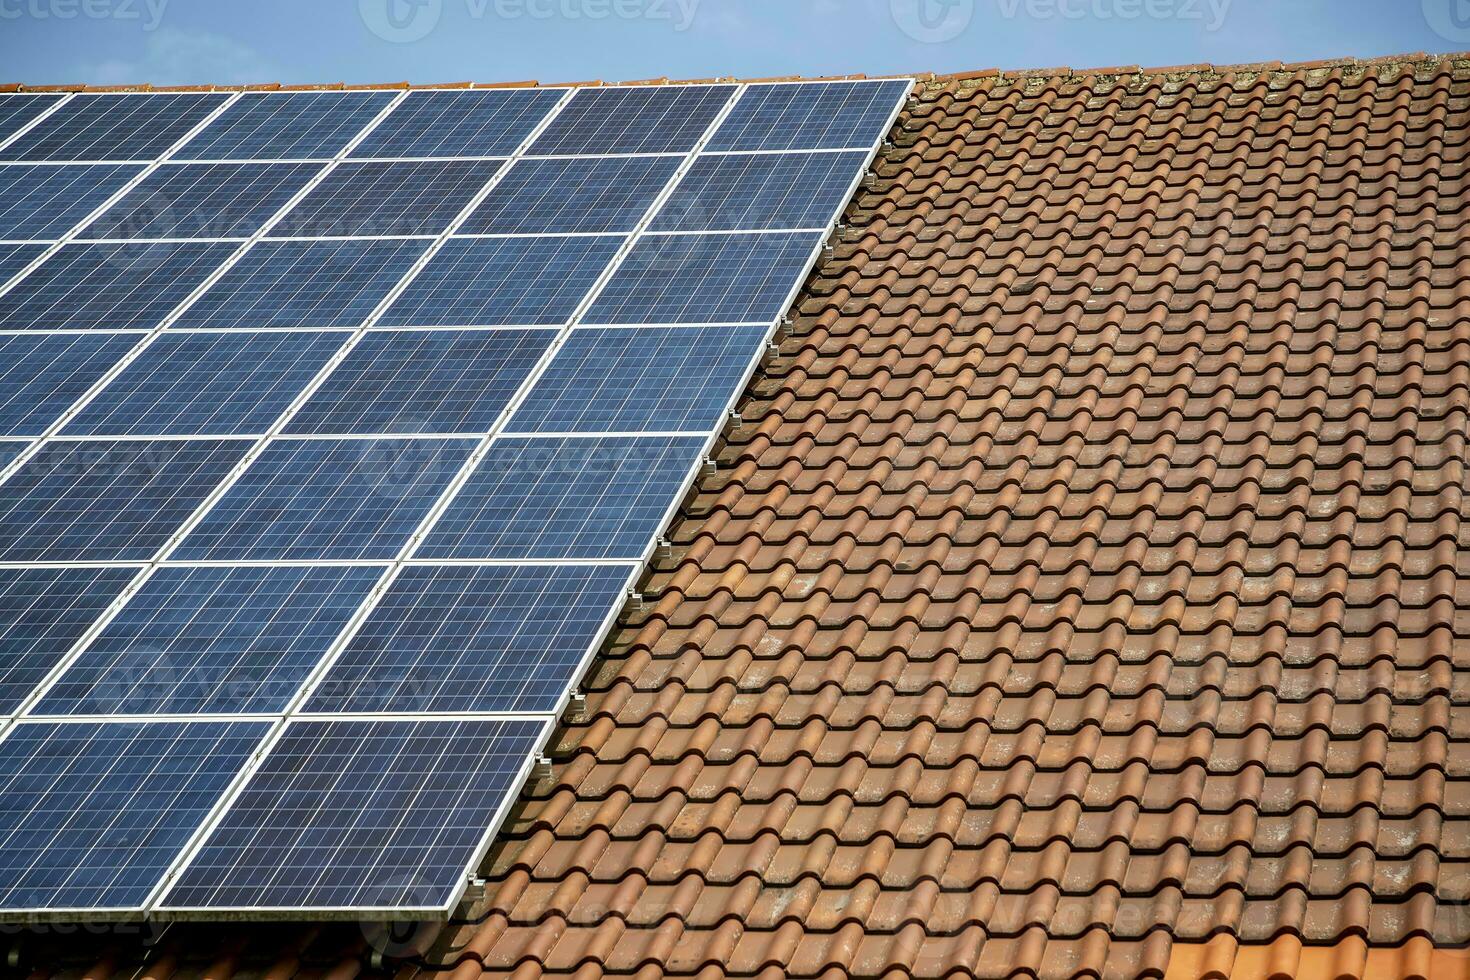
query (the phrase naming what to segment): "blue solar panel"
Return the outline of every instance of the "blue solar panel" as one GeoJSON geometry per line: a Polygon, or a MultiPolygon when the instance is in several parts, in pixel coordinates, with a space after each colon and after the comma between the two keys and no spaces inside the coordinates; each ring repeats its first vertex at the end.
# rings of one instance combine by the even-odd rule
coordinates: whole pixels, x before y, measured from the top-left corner
{"type": "Polygon", "coordinates": [[[685,152],[694,146],[736,89],[728,85],[691,85],[590,88],[580,89],[527,150],[534,155],[685,152]]]}
{"type": "Polygon", "coordinates": [[[65,97],[59,94],[0,94],[0,140],[6,139],[65,97]]]}
{"type": "Polygon", "coordinates": [[[528,233],[631,232],[680,165],[679,157],[623,157],[619,158],[570,158],[522,160],[513,166],[459,229],[460,233],[528,233]]]}
{"type": "Polygon", "coordinates": [[[561,324],[572,314],[624,241],[617,237],[548,237],[497,239],[449,239],[384,314],[379,323],[386,326],[456,326],[561,324]]]}
{"type": "Polygon", "coordinates": [[[816,84],[765,84],[749,86],[704,149],[711,151],[863,148],[872,146],[885,134],[890,117],[907,90],[908,82],[902,79],[877,82],[832,82],[816,84]]]}
{"type": "Polygon", "coordinates": [[[2,286],[43,253],[49,246],[38,244],[0,244],[0,286],[2,286]]]}
{"type": "Polygon", "coordinates": [[[318,91],[282,93],[246,93],[173,155],[175,159],[189,160],[327,158],[337,155],[395,96],[391,91],[318,91]]]}
{"type": "Polygon", "coordinates": [[[0,714],[12,713],[80,639],[138,573],[134,567],[0,568],[0,714]]]}
{"type": "Polygon", "coordinates": [[[486,433],[557,335],[553,330],[506,330],[502,331],[391,331],[368,334],[344,359],[293,418],[285,431],[303,434],[486,433]]]}
{"type": "Polygon", "coordinates": [[[265,722],[175,722],[167,723],[49,723],[16,725],[0,742],[0,842],[0,910],[38,909],[138,909],[162,879],[271,726],[265,722]]]}
{"type": "Polygon", "coordinates": [[[414,566],[404,568],[309,698],[303,711],[325,713],[483,712],[555,712],[613,609],[618,607],[629,577],[628,566],[414,566]]]}
{"type": "Polygon", "coordinates": [[[79,238],[213,238],[244,237],[255,233],[321,169],[321,164],[192,164],[164,165],[153,171],[111,208],[83,230],[79,238]]]}
{"type": "Polygon", "coordinates": [[[51,334],[33,333],[0,336],[0,435],[39,435],[51,425],[83,394],[136,344],[136,335],[96,334],[51,334]]]}
{"type": "Polygon", "coordinates": [[[475,439],[327,439],[323,440],[283,440],[270,444],[181,544],[173,556],[176,560],[315,560],[394,559],[475,447],[475,439]]]}
{"type": "Polygon", "coordinates": [[[263,434],[346,341],[341,333],[295,332],[170,333],[166,331],[97,395],[64,429],[66,435],[236,435],[263,434]]]}
{"type": "Polygon", "coordinates": [[[99,161],[152,160],[168,150],[226,100],[227,96],[216,93],[186,93],[178,94],[76,94],[62,107],[0,150],[1,160],[99,161]]]}
{"type": "Polygon", "coordinates": [[[163,899],[162,906],[176,908],[408,909],[443,910],[453,901],[498,812],[516,790],[516,779],[548,727],[546,720],[348,720],[292,722],[163,899]]]}
{"type": "Polygon", "coordinates": [[[7,440],[0,443],[0,471],[10,465],[29,447],[30,443],[24,440],[7,440]]]}
{"type": "Polygon", "coordinates": [[[437,235],[443,231],[504,164],[499,161],[419,161],[410,163],[348,162],[337,165],[270,233],[275,236],[398,235],[437,235]]]}
{"type": "Polygon", "coordinates": [[[589,323],[673,323],[768,322],[780,317],[823,236],[819,232],[747,234],[677,235],[641,237],[582,319],[589,323]]]}
{"type": "Polygon", "coordinates": [[[144,168],[140,164],[59,165],[0,165],[0,238],[33,239],[57,238],[66,233],[119,190],[144,168]]]}
{"type": "Polygon", "coordinates": [[[867,161],[867,151],[848,153],[775,154],[745,154],[698,157],[650,225],[651,230],[679,231],[762,230],[826,227],[846,202],[851,185],[867,161]]]}
{"type": "Polygon", "coordinates": [[[283,709],[383,575],[380,568],[368,566],[302,567],[164,567],[152,576],[45,694],[33,712],[44,715],[181,714],[277,712],[283,709]]]}
{"type": "Polygon", "coordinates": [[[723,413],[764,345],[767,327],[647,327],[574,330],[506,426],[510,432],[706,431],[720,426],[723,413]]]}
{"type": "Polygon", "coordinates": [[[533,90],[455,91],[413,91],[353,150],[353,157],[497,156],[511,154],[563,96],[561,89],[533,90]]]}
{"type": "Polygon", "coordinates": [[[150,329],[156,326],[239,247],[235,244],[206,242],[71,244],[58,250],[0,298],[0,329],[64,328],[150,329]]]}
{"type": "Polygon", "coordinates": [[[413,556],[420,559],[641,559],[688,477],[705,441],[702,437],[645,437],[637,438],[509,438],[497,440],[413,556]]]}
{"type": "Polygon", "coordinates": [[[328,327],[361,325],[431,243],[423,239],[386,239],[382,240],[261,241],[252,247],[175,322],[178,327],[328,327]]]}

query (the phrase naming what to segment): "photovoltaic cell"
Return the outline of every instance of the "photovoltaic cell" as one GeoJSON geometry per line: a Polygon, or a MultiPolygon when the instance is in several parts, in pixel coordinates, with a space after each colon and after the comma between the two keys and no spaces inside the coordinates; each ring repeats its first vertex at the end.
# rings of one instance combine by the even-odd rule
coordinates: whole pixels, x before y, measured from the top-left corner
{"type": "Polygon", "coordinates": [[[153,160],[164,153],[224,102],[228,96],[216,93],[184,93],[176,94],[75,94],[66,104],[0,150],[0,160],[97,161],[153,160]]]}
{"type": "Polygon", "coordinates": [[[475,447],[474,439],[328,439],[324,440],[282,440],[269,445],[186,538],[172,556],[177,560],[324,560],[391,559],[396,556],[475,447]]]}
{"type": "Polygon", "coordinates": [[[556,712],[575,674],[624,594],[631,569],[615,565],[542,566],[411,566],[405,567],[310,696],[303,710],[309,713],[528,712],[556,712]]]}
{"type": "Polygon", "coordinates": [[[322,168],[322,164],[186,164],[160,166],[79,234],[82,239],[123,238],[213,238],[246,237],[256,232],[322,168]]]}
{"type": "Polygon", "coordinates": [[[524,159],[513,166],[459,229],[460,234],[492,233],[501,234],[597,232],[631,232],[680,165],[679,157],[643,157],[524,159]]]}
{"type": "Polygon", "coordinates": [[[65,428],[65,435],[238,435],[263,434],[346,341],[342,333],[288,332],[173,333],[165,331],[97,395],[65,428]]]}
{"type": "Polygon", "coordinates": [[[4,140],[22,128],[65,96],[58,94],[0,94],[0,140],[4,140]]]}
{"type": "Polygon", "coordinates": [[[875,82],[852,81],[815,84],[765,84],[749,86],[706,146],[707,151],[865,148],[873,145],[886,131],[889,120],[908,84],[904,79],[875,82]]]}
{"type": "Polygon", "coordinates": [[[51,671],[137,575],[137,569],[125,567],[34,567],[30,568],[0,568],[0,715],[15,712],[21,703],[51,671]]]}
{"type": "Polygon", "coordinates": [[[264,240],[254,245],[175,322],[178,327],[343,327],[360,325],[428,247],[430,241],[418,239],[310,241],[264,240]]]}
{"type": "Polygon", "coordinates": [[[496,156],[511,154],[562,97],[564,91],[555,89],[459,91],[413,91],[353,150],[353,157],[496,156]]]}
{"type": "Polygon", "coordinates": [[[163,908],[444,909],[453,901],[494,820],[547,727],[544,720],[293,720],[163,900],[163,908]]]}
{"type": "Polygon", "coordinates": [[[30,443],[24,440],[7,440],[0,443],[0,471],[10,465],[29,447],[30,443]]]}
{"type": "Polygon", "coordinates": [[[48,246],[40,244],[0,244],[0,286],[2,286],[19,273],[31,262],[45,252],[48,246]]]}
{"type": "Polygon", "coordinates": [[[33,712],[44,715],[179,714],[278,712],[286,706],[382,575],[382,569],[370,566],[300,567],[169,567],[156,571],[46,693],[33,712]]]}
{"type": "Polygon", "coordinates": [[[319,91],[282,93],[246,93],[177,152],[173,158],[190,160],[328,158],[335,156],[391,102],[395,93],[384,91],[319,91]]]}
{"type": "Polygon", "coordinates": [[[531,325],[564,323],[589,291],[624,240],[618,237],[546,237],[501,239],[449,239],[414,278],[378,322],[385,326],[467,326],[518,324],[531,325]]]}
{"type": "Polygon", "coordinates": [[[507,438],[497,440],[412,557],[420,559],[637,559],[643,556],[688,477],[705,441],[703,437],[643,437],[635,438],[507,438]]]}
{"type": "Polygon", "coordinates": [[[338,165],[271,230],[273,236],[373,235],[437,235],[443,231],[504,164],[499,161],[418,161],[409,163],[347,162],[338,165]]]}
{"type": "Polygon", "coordinates": [[[682,85],[591,88],[580,89],[528,149],[534,155],[685,152],[695,145],[736,89],[728,85],[682,85]]]}
{"type": "Polygon", "coordinates": [[[574,330],[508,423],[508,432],[707,431],[718,426],[729,403],[765,342],[766,327],[641,327],[574,330]]]}
{"type": "Polygon", "coordinates": [[[49,723],[16,725],[0,743],[0,842],[0,910],[63,909],[127,910],[140,908],[270,728],[267,722],[170,722],[166,723],[49,723]]]}
{"type": "Polygon", "coordinates": [[[486,433],[557,334],[552,330],[442,331],[377,331],[366,336],[341,362],[288,424],[286,432],[297,434],[486,433]]]}
{"type": "Polygon", "coordinates": [[[700,155],[652,221],[651,231],[675,231],[770,230],[826,227],[848,198],[850,186],[867,161],[867,151],[849,153],[700,155]]]}
{"type": "Polygon", "coordinates": [[[745,234],[647,236],[638,241],[582,319],[588,323],[693,323],[770,321],[780,316],[822,237],[821,232],[745,234]]]}
{"type": "Polygon", "coordinates": [[[242,441],[103,441],[50,442],[0,486],[0,561],[147,561],[154,556],[247,451],[250,443],[242,441]]]}
{"type": "Polygon", "coordinates": [[[10,165],[0,165],[0,238],[55,239],[66,233],[119,190],[144,168],[138,164],[57,165],[10,165]]]}
{"type": "Polygon", "coordinates": [[[150,329],[156,326],[239,247],[235,244],[208,242],[66,244],[0,297],[0,329],[66,328],[75,329],[150,329]]]}
{"type": "Polygon", "coordinates": [[[137,335],[97,334],[56,334],[33,333],[0,336],[0,436],[40,435],[137,343],[137,335]]]}

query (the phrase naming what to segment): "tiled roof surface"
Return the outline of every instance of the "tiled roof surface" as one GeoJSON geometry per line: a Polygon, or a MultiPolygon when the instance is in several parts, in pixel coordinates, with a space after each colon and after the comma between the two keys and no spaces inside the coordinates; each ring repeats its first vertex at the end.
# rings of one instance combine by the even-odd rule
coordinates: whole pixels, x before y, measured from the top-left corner
{"type": "MultiPolygon", "coordinates": [[[[488,892],[405,976],[432,965],[462,980],[478,976],[1068,976],[1470,976],[1470,896],[1470,516],[1464,496],[1470,396],[1470,61],[1446,59],[1364,65],[960,79],[921,86],[784,333],[779,356],[756,378],[718,460],[669,534],[673,541],[587,681],[587,707],[557,735],[552,776],[535,785],[487,864],[488,892]]],[[[356,933],[336,960],[320,936],[178,928],[141,975],[206,974],[349,976],[361,969],[356,933]]]]}

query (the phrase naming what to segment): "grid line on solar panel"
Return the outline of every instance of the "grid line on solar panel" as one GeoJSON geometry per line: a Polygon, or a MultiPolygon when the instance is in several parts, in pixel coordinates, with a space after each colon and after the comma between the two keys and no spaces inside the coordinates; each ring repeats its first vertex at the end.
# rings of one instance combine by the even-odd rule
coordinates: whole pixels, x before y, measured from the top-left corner
{"type": "Polygon", "coordinates": [[[714,231],[825,228],[847,200],[852,183],[868,158],[865,150],[848,153],[798,153],[699,156],[650,224],[651,231],[714,231]]]}
{"type": "Polygon", "coordinates": [[[66,98],[66,95],[34,94],[0,94],[0,145],[12,138],[25,127],[66,98]]]}
{"type": "Polygon", "coordinates": [[[884,134],[902,95],[909,87],[907,79],[870,82],[857,81],[810,84],[773,83],[749,85],[705,148],[710,151],[731,150],[776,150],[872,147],[884,134]]]}
{"type": "Polygon", "coordinates": [[[589,308],[582,321],[590,323],[665,323],[770,322],[781,315],[823,236],[818,232],[776,232],[752,234],[705,234],[644,236],[638,239],[589,308]]]}
{"type": "Polygon", "coordinates": [[[246,93],[173,155],[178,160],[237,160],[334,158],[398,95],[390,91],[325,91],[280,93],[246,93]]]}
{"type": "Polygon", "coordinates": [[[394,559],[472,452],[476,441],[463,439],[294,439],[270,442],[170,555],[177,560],[394,559]]]}
{"type": "Polygon", "coordinates": [[[511,168],[457,231],[462,234],[501,233],[632,232],[678,168],[681,157],[620,157],[610,158],[521,159],[511,168]]]}
{"type": "Polygon", "coordinates": [[[248,164],[164,164],[152,171],[116,203],[79,232],[78,239],[171,239],[248,237],[256,232],[323,168],[318,163],[248,164]]]}
{"type": "Polygon", "coordinates": [[[235,244],[204,242],[154,243],[68,244],[61,247],[0,297],[0,327],[22,329],[55,328],[90,329],[155,328],[238,248],[235,244]]]}
{"type": "Polygon", "coordinates": [[[626,566],[414,566],[405,567],[317,684],[301,710],[307,713],[554,712],[627,587],[630,569],[626,566]]]}
{"type": "Polygon", "coordinates": [[[418,559],[521,558],[641,558],[683,487],[705,444],[703,436],[616,438],[497,438],[414,552],[418,559]]]}
{"type": "Polygon", "coordinates": [[[136,335],[24,333],[0,336],[0,435],[42,435],[87,391],[135,347],[136,335]]]}
{"type": "Polygon", "coordinates": [[[137,570],[127,567],[32,568],[0,568],[0,714],[12,713],[54,669],[133,580],[137,570]]]}
{"type": "Polygon", "coordinates": [[[243,457],[249,444],[225,440],[173,441],[95,441],[47,442],[0,485],[0,561],[150,561],[243,457]]]}
{"type": "Polygon", "coordinates": [[[53,239],[61,237],[108,200],[145,169],[141,164],[42,164],[34,165],[0,164],[0,238],[35,239],[53,239]]]}
{"type": "Polygon", "coordinates": [[[36,715],[209,714],[275,713],[283,710],[343,630],[382,575],[379,568],[367,566],[305,567],[255,567],[164,567],[157,570],[63,672],[31,710],[36,715]]]}
{"type": "Polygon", "coordinates": [[[237,772],[271,729],[266,722],[68,723],[16,724],[0,743],[0,821],[0,910],[127,910],[140,908],[205,820],[237,772]]]}
{"type": "Polygon", "coordinates": [[[347,235],[396,236],[441,234],[505,163],[501,161],[426,161],[407,163],[345,161],[337,165],[271,229],[271,236],[308,237],[347,235]]]}
{"type": "Polygon", "coordinates": [[[542,330],[462,331],[447,330],[415,332],[383,331],[364,336],[289,421],[284,431],[293,434],[320,433],[488,433],[501,413],[554,340],[554,332],[542,330]]]}
{"type": "Polygon", "coordinates": [[[764,346],[767,327],[721,327],[637,327],[622,329],[579,328],[572,331],[505,426],[508,432],[708,431],[718,426],[726,408],[764,346]]]}
{"type": "Polygon", "coordinates": [[[353,150],[352,157],[439,157],[506,156],[516,149],[563,96],[562,89],[530,89],[526,90],[413,91],[353,150]]]}
{"type": "Polygon", "coordinates": [[[10,243],[0,245],[0,294],[3,294],[3,286],[23,271],[28,265],[47,251],[48,245],[36,243],[10,243]]]}
{"type": "Polygon", "coordinates": [[[63,431],[67,435],[263,435],[345,343],[342,334],[311,332],[256,333],[252,332],[174,333],[165,330],[68,422],[63,431]]]}
{"type": "Polygon", "coordinates": [[[167,151],[231,98],[218,93],[182,93],[178,94],[77,94],[37,125],[0,149],[0,160],[69,161],[131,161],[152,160],[167,151]]]}
{"type": "Polygon", "coordinates": [[[578,90],[564,109],[528,148],[527,155],[640,153],[647,152],[684,152],[693,148],[738,88],[731,85],[661,86],[589,88],[578,90]]]}
{"type": "Polygon", "coordinates": [[[376,322],[383,326],[429,325],[458,326],[507,324],[530,325],[565,322],[588,293],[625,240],[621,237],[555,237],[534,238],[448,239],[376,322]]]}
{"type": "Polygon", "coordinates": [[[515,791],[517,781],[549,725],[548,720],[343,720],[292,720],[159,902],[160,909],[208,908],[382,910],[447,908],[463,890],[467,868],[484,850],[489,831],[515,791]]]}

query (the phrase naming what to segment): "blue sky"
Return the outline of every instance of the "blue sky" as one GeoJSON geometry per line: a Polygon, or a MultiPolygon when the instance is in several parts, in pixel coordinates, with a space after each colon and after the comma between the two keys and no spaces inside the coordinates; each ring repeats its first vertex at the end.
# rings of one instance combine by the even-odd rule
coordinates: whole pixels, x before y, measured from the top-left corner
{"type": "Polygon", "coordinates": [[[1292,60],[1470,50],[1470,0],[0,0],[0,81],[118,83],[474,81],[673,78],[971,70],[988,67],[1019,68],[1292,60]]]}

